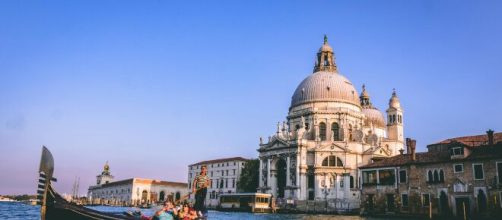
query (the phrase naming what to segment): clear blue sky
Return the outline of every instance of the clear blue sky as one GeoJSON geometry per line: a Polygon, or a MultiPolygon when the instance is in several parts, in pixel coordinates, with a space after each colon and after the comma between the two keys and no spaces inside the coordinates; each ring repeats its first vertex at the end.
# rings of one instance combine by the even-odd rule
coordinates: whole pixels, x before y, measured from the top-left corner
{"type": "Polygon", "coordinates": [[[186,181],[188,164],[201,160],[232,156],[257,157],[258,139],[273,134],[277,121],[285,120],[293,91],[302,79],[311,74],[315,54],[326,33],[335,52],[340,71],[354,83],[359,91],[365,82],[375,105],[381,110],[385,110],[393,88],[397,90],[404,108],[405,136],[418,139],[419,150],[425,150],[425,145],[450,137],[484,133],[489,128],[502,132],[502,70],[502,3],[494,1],[288,1],[204,1],[196,2],[178,1],[12,1],[0,1],[0,194],[21,193],[35,193],[38,164],[42,145],[48,146],[55,156],[58,191],[70,192],[75,176],[81,177],[81,193],[85,193],[107,160],[116,179],[139,177],[186,181]]]}

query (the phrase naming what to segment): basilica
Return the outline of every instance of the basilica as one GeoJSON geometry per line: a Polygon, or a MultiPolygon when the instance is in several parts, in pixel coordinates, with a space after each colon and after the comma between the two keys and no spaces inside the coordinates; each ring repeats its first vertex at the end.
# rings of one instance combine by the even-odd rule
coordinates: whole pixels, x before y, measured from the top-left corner
{"type": "Polygon", "coordinates": [[[358,208],[360,203],[360,196],[359,185],[361,181],[361,175],[358,167],[368,164],[373,160],[397,155],[404,148],[403,119],[403,112],[396,91],[392,92],[386,111],[386,116],[372,104],[369,93],[363,84],[361,94],[357,91],[354,85],[343,75],[339,71],[335,62],[335,55],[325,35],[323,44],[317,53],[313,73],[308,75],[298,86],[293,94],[286,121],[277,124],[277,131],[266,140],[260,139],[259,149],[260,171],[258,192],[270,193],[276,198],[301,201],[312,200],[339,201],[351,208],[358,208]]]}

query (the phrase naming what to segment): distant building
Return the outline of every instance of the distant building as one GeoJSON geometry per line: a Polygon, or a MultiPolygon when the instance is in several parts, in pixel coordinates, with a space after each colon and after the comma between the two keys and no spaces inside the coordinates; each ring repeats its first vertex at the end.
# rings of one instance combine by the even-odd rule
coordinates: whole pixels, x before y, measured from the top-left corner
{"type": "Polygon", "coordinates": [[[493,216],[496,210],[500,211],[502,195],[502,133],[493,134],[493,131],[488,131],[486,135],[468,136],[449,139],[428,146],[428,152],[415,153],[415,140],[407,139],[408,150],[407,154],[403,154],[379,160],[360,167],[362,179],[362,207],[365,211],[374,213],[397,212],[428,216],[430,209],[434,215],[456,216],[460,217],[464,215],[464,204],[466,215],[471,216],[493,216]]]}
{"type": "MultiPolygon", "coordinates": [[[[237,183],[239,179],[242,169],[247,161],[247,159],[240,157],[234,157],[230,158],[226,158],[211,160],[203,161],[192,164],[188,166],[188,181],[189,185],[188,188],[191,192],[191,185],[194,179],[201,171],[201,166],[206,164],[207,168],[207,174],[210,180],[210,184],[208,188],[208,192],[205,204],[210,207],[216,207],[219,203],[219,195],[224,193],[226,194],[233,193],[237,193],[237,183]]],[[[191,199],[195,198],[192,195],[191,199]]]]}
{"type": "Polygon", "coordinates": [[[115,181],[110,173],[110,169],[108,163],[104,167],[103,172],[97,176],[97,185],[90,186],[88,190],[88,197],[91,204],[125,205],[135,205],[156,203],[168,199],[177,200],[188,193],[187,189],[188,185],[186,183],[157,180],[141,178],[132,178],[123,180],[115,181]]]}

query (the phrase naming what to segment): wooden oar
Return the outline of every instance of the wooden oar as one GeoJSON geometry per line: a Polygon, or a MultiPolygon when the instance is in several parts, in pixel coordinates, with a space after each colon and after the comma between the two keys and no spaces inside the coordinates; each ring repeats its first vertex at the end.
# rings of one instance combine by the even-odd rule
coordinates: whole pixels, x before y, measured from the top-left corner
{"type": "MultiPolygon", "coordinates": [[[[175,205],[178,204],[183,201],[187,199],[193,192],[189,192],[188,194],[182,197],[174,202],[175,205]]],[[[196,192],[207,187],[206,185],[206,187],[197,189],[196,192]]]]}

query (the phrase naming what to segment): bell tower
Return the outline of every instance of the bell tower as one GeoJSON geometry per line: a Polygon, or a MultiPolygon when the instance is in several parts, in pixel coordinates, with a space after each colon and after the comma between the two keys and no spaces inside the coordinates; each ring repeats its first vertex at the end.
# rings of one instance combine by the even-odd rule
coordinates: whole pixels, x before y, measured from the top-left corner
{"type": "Polygon", "coordinates": [[[333,50],[329,44],[328,43],[328,39],[326,35],[324,35],[324,43],[318,51],[315,65],[313,73],[314,72],[324,71],[331,72],[337,72],[337,67],[334,60],[334,55],[333,50]]]}
{"type": "Polygon", "coordinates": [[[389,101],[389,106],[387,110],[386,109],[387,117],[387,128],[388,138],[392,140],[396,140],[402,143],[404,143],[403,115],[403,111],[400,105],[400,102],[398,97],[397,96],[395,89],[394,89],[391,97],[389,101]]]}
{"type": "Polygon", "coordinates": [[[108,162],[106,162],[106,163],[103,170],[101,174],[97,176],[97,185],[105,184],[113,182],[113,177],[110,172],[110,168],[108,164],[108,162]]]}

